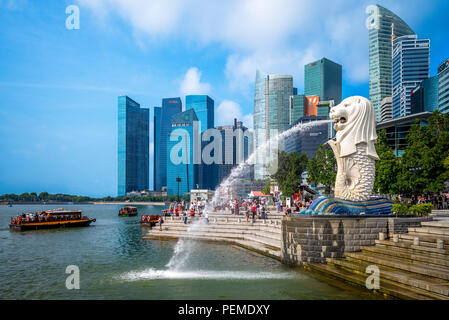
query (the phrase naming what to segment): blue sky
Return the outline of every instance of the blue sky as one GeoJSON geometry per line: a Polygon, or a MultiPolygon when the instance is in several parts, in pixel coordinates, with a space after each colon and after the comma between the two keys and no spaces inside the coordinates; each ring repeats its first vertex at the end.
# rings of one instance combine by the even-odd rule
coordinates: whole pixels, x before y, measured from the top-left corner
{"type": "MultiPolygon", "coordinates": [[[[368,31],[365,26],[365,8],[374,2],[355,0],[340,1],[238,0],[225,1],[77,0],[62,1],[0,0],[0,194],[45,191],[96,196],[117,195],[117,96],[127,94],[145,107],[159,106],[163,97],[181,96],[184,101],[184,94],[208,94],[215,100],[216,124],[230,124],[235,115],[250,126],[252,119],[255,70],[259,68],[268,73],[292,74],[299,92],[303,92],[303,65],[324,56],[343,65],[343,97],[354,95],[368,96],[368,31]],[[65,26],[67,5],[76,4],[80,9],[80,30],[68,30],[65,26]]],[[[402,17],[420,37],[431,39],[431,75],[436,74],[436,68],[449,54],[447,13],[449,8],[448,0],[418,1],[379,1],[380,4],[402,17]]],[[[150,180],[152,185],[152,159],[150,180]]]]}

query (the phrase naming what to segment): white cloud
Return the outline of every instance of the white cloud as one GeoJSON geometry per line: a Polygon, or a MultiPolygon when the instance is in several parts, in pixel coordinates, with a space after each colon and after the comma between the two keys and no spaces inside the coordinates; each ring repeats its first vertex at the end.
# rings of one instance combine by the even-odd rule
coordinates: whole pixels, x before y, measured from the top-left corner
{"type": "Polygon", "coordinates": [[[185,74],[180,86],[181,95],[184,97],[186,95],[198,94],[205,95],[210,95],[211,91],[211,85],[205,82],[201,82],[201,78],[202,74],[196,67],[191,67],[185,74]]]}
{"type": "MultiPolygon", "coordinates": [[[[224,70],[231,89],[238,90],[247,90],[254,80],[256,69],[271,73],[285,73],[294,75],[295,85],[301,88],[303,81],[303,69],[305,64],[322,57],[326,57],[343,65],[345,81],[358,83],[368,81],[368,31],[365,26],[366,15],[365,8],[371,2],[356,0],[337,1],[319,0],[315,1],[301,0],[236,0],[220,1],[186,0],[78,0],[78,3],[101,15],[113,14],[121,18],[132,26],[136,41],[142,48],[145,41],[157,39],[174,39],[193,44],[205,46],[217,44],[229,53],[224,70]]],[[[378,0],[386,6],[397,10],[395,1],[378,0]]],[[[403,15],[406,6],[401,6],[402,12],[396,12],[403,15]]]]}
{"type": "Polygon", "coordinates": [[[215,113],[215,117],[216,121],[215,125],[229,125],[233,124],[235,117],[238,121],[242,121],[244,126],[251,128],[253,127],[253,118],[252,114],[243,115],[241,107],[238,103],[230,100],[223,100],[218,106],[215,113]]]}

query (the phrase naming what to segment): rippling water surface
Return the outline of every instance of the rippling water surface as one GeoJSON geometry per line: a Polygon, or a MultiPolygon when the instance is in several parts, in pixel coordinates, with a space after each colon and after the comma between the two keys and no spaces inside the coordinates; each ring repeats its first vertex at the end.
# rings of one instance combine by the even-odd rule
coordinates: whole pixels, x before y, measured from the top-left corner
{"type": "Polygon", "coordinates": [[[295,269],[285,267],[277,261],[234,246],[191,242],[192,247],[189,259],[181,268],[171,269],[165,267],[174,253],[175,241],[140,240],[148,229],[139,225],[140,214],[160,213],[161,206],[138,206],[139,216],[126,218],[117,216],[120,205],[16,205],[12,207],[0,206],[0,299],[363,299],[368,297],[355,290],[345,290],[331,286],[295,269]],[[98,219],[89,227],[79,228],[14,232],[9,230],[10,217],[19,213],[39,211],[62,206],[66,209],[81,209],[84,215],[98,219]],[[77,265],[80,270],[80,290],[66,290],[65,282],[68,275],[65,271],[68,265],[77,265]]]}

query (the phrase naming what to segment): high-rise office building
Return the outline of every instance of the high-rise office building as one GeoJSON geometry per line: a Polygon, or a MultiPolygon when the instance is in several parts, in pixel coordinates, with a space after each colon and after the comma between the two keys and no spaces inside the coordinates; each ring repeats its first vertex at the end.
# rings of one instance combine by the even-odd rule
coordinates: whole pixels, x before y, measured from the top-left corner
{"type": "Polygon", "coordinates": [[[196,189],[196,185],[199,183],[198,174],[198,164],[194,164],[194,138],[195,140],[194,130],[197,130],[194,125],[194,121],[199,121],[194,109],[190,109],[183,112],[173,115],[170,122],[170,133],[167,140],[167,147],[166,151],[167,157],[167,195],[177,195],[179,185],[179,195],[184,196],[192,189],[196,189]],[[178,178],[180,179],[178,183],[178,178]]]}
{"type": "Polygon", "coordinates": [[[438,109],[438,77],[437,75],[424,80],[415,88],[411,91],[411,114],[420,113],[426,111],[432,112],[438,109]]]}
{"type": "MultiPolygon", "coordinates": [[[[251,137],[249,134],[248,128],[244,126],[242,122],[234,119],[234,125],[219,126],[215,128],[220,131],[222,139],[222,155],[221,164],[216,166],[216,182],[218,184],[228,177],[234,167],[248,159],[250,148],[250,141],[251,137]]],[[[242,176],[239,178],[251,180],[253,176],[252,166],[248,166],[245,172],[242,172],[242,176]]]]}
{"type": "MultiPolygon", "coordinates": [[[[315,156],[315,154],[321,144],[325,144],[329,139],[329,132],[330,132],[328,123],[323,123],[312,127],[307,130],[297,132],[291,135],[285,139],[285,151],[289,153],[291,152],[295,152],[299,155],[305,153],[308,159],[315,156]]],[[[292,124],[292,127],[300,123],[305,124],[311,122],[329,119],[328,115],[326,116],[305,116],[299,119],[292,124]]]]}
{"type": "Polygon", "coordinates": [[[341,102],[342,92],[342,66],[326,58],[323,58],[319,60],[305,65],[304,70],[304,93],[306,97],[314,96],[318,96],[320,101],[334,100],[335,104],[339,104],[341,102]]]}
{"type": "Polygon", "coordinates": [[[154,174],[154,190],[160,191],[163,187],[167,186],[167,142],[171,129],[171,119],[173,115],[182,112],[182,100],[177,96],[176,98],[168,98],[162,99],[162,105],[160,113],[159,130],[158,136],[155,135],[154,145],[155,149],[154,156],[154,166],[156,170],[154,174]]]}
{"type": "Polygon", "coordinates": [[[392,94],[392,104],[393,118],[397,118],[411,114],[411,91],[415,88],[424,80],[429,78],[430,70],[430,39],[418,39],[417,35],[409,35],[407,36],[398,37],[393,40],[392,80],[393,89],[392,94]]]}
{"type": "Polygon", "coordinates": [[[148,190],[149,186],[149,109],[141,108],[139,104],[127,96],[119,96],[118,99],[118,195],[123,196],[128,192],[135,191],[148,190]]]}
{"type": "Polygon", "coordinates": [[[207,95],[186,95],[186,110],[192,109],[195,110],[196,116],[198,117],[198,121],[200,121],[200,132],[204,132],[206,130],[214,127],[214,100],[207,95]]]}
{"type": "Polygon", "coordinates": [[[369,93],[370,99],[376,112],[377,121],[380,122],[381,118],[381,111],[380,109],[381,101],[386,97],[392,96],[392,33],[397,37],[414,34],[414,31],[399,17],[387,9],[379,5],[371,6],[372,10],[372,19],[369,24],[369,93]]]}
{"type": "Polygon", "coordinates": [[[387,120],[392,119],[392,97],[386,97],[382,100],[380,108],[381,112],[381,121],[379,122],[383,122],[387,120]]]}
{"type": "Polygon", "coordinates": [[[442,113],[449,113],[449,59],[448,59],[442,63],[438,68],[438,87],[439,111],[442,113]]]}
{"type": "Polygon", "coordinates": [[[161,113],[161,107],[154,107],[153,110],[153,190],[161,190],[161,186],[157,186],[157,181],[156,176],[157,178],[158,168],[156,163],[156,159],[160,158],[159,157],[158,153],[159,151],[160,135],[161,113]]]}
{"type": "MultiPolygon", "coordinates": [[[[257,70],[256,76],[254,112],[255,146],[257,150],[273,137],[287,129],[290,122],[290,98],[293,94],[293,77],[290,75],[265,75],[257,70]]],[[[266,166],[273,158],[277,156],[277,150],[282,148],[282,141],[279,141],[279,145],[270,145],[263,154],[259,151],[255,165],[255,179],[265,179],[267,175],[266,166]]]]}
{"type": "Polygon", "coordinates": [[[304,93],[299,95],[292,95],[290,98],[289,107],[290,111],[289,124],[290,125],[297,120],[305,115],[305,97],[304,93]]]}

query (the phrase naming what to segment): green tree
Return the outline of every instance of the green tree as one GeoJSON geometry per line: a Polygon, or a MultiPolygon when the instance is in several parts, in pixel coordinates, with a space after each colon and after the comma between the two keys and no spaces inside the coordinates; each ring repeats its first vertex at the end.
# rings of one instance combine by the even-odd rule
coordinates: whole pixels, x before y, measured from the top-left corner
{"type": "Polygon", "coordinates": [[[269,195],[270,193],[271,185],[272,184],[268,181],[262,191],[265,195],[269,195]]]}
{"type": "Polygon", "coordinates": [[[383,194],[396,194],[400,193],[397,177],[402,173],[402,170],[400,161],[393,152],[392,148],[388,145],[386,131],[382,130],[377,132],[378,138],[376,146],[376,150],[380,160],[376,161],[376,166],[375,181],[373,191],[383,194]]]}
{"type": "Polygon", "coordinates": [[[330,194],[335,181],[337,170],[337,166],[335,157],[332,150],[326,145],[320,145],[313,158],[308,161],[307,170],[308,176],[307,183],[316,185],[320,184],[324,185],[326,194],[330,194]]]}
{"type": "Polygon", "coordinates": [[[271,177],[276,180],[283,195],[289,197],[298,191],[298,187],[301,181],[301,175],[307,167],[307,157],[304,153],[300,155],[294,152],[290,153],[286,153],[285,151],[280,151],[278,159],[278,169],[276,173],[271,177]]]}
{"type": "Polygon", "coordinates": [[[427,125],[420,125],[418,121],[411,127],[407,139],[407,146],[404,153],[401,158],[402,169],[398,181],[400,187],[403,192],[416,194],[427,193],[437,193],[444,190],[448,170],[445,166],[445,160],[449,155],[449,114],[442,114],[436,111],[429,117],[427,125]]]}

